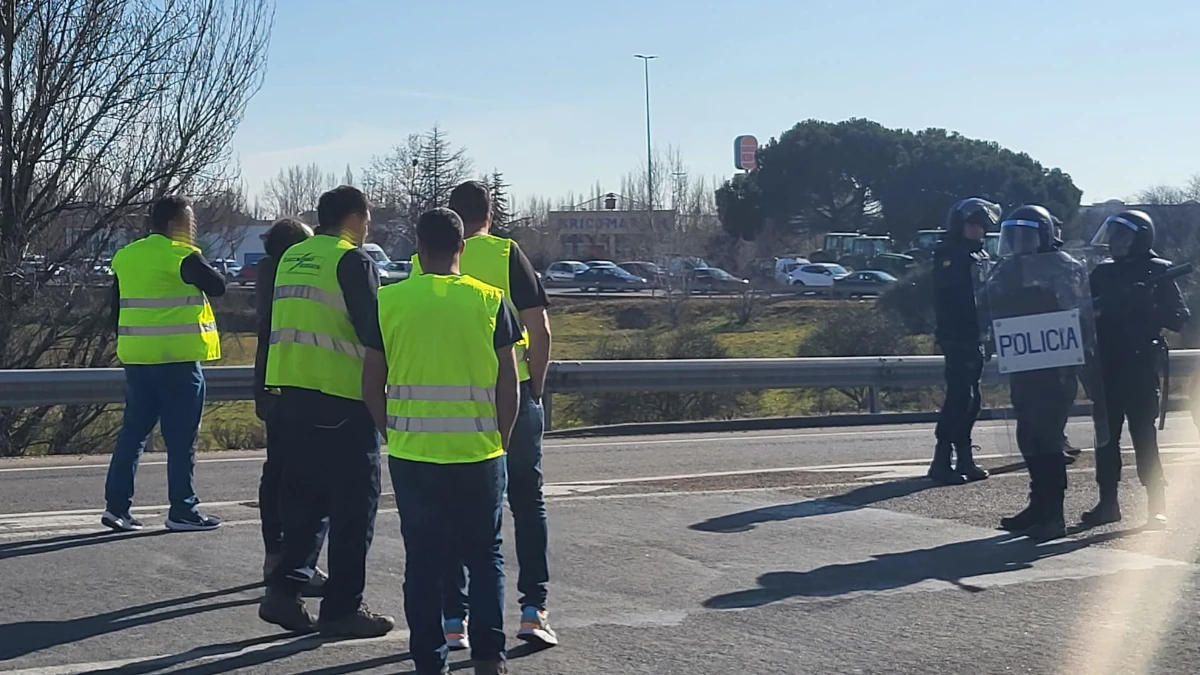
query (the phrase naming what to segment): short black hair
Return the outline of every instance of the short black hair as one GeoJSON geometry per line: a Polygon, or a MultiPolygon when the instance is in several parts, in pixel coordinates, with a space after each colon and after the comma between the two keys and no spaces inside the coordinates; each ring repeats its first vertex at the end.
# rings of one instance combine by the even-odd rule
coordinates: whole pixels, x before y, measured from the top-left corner
{"type": "Polygon", "coordinates": [[[366,215],[370,209],[370,205],[365,194],[360,190],[350,185],[342,185],[322,194],[318,201],[317,212],[318,228],[324,230],[339,230],[345,218],[353,215],[366,215]]]}
{"type": "Polygon", "coordinates": [[[277,260],[281,258],[288,248],[307,239],[311,236],[311,230],[306,224],[294,218],[284,217],[274,222],[264,236],[264,250],[267,255],[277,260]]]}
{"type": "Polygon", "coordinates": [[[464,229],[462,220],[458,213],[448,208],[440,207],[425,212],[419,217],[417,225],[417,234],[418,246],[425,248],[427,252],[435,256],[448,257],[458,252],[463,242],[464,229]]]}
{"type": "Polygon", "coordinates": [[[471,180],[459,185],[452,190],[449,199],[449,207],[459,215],[465,224],[476,225],[481,225],[487,222],[491,214],[491,198],[488,188],[481,181],[471,180]]]}
{"type": "Polygon", "coordinates": [[[151,229],[156,232],[166,232],[170,224],[180,216],[186,208],[190,207],[193,203],[189,197],[182,195],[170,195],[157,200],[152,204],[149,215],[151,229]]]}

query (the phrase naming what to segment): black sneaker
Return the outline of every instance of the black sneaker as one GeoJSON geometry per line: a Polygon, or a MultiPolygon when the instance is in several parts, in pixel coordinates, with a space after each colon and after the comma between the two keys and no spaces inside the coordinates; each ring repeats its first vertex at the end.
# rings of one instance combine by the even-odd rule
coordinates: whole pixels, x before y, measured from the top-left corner
{"type": "Polygon", "coordinates": [[[308,610],[302,599],[268,591],[260,605],[258,613],[259,618],[268,623],[276,625],[290,632],[301,634],[308,634],[316,631],[316,622],[313,616],[308,610]]]}
{"type": "Polygon", "coordinates": [[[192,512],[182,516],[169,516],[166,522],[167,529],[178,532],[208,531],[218,529],[221,525],[221,520],[214,516],[207,515],[197,512],[192,512]]]}
{"type": "Polygon", "coordinates": [[[474,671],[475,675],[505,675],[509,672],[507,668],[506,661],[502,659],[493,659],[493,660],[478,662],[474,664],[474,671]]]}
{"type": "Polygon", "coordinates": [[[391,631],[395,626],[395,619],[390,616],[373,613],[364,603],[353,613],[334,620],[318,619],[317,628],[322,636],[340,638],[371,638],[382,637],[391,631]]]}
{"type": "Polygon", "coordinates": [[[101,517],[101,524],[117,532],[131,532],[143,530],[143,523],[130,514],[116,515],[106,510],[101,517]]]}

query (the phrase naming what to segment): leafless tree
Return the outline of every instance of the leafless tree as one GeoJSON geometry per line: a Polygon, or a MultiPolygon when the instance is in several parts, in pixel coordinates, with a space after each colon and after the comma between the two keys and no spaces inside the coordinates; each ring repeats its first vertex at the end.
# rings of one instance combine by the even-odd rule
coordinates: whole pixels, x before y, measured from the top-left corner
{"type": "MultiPolygon", "coordinates": [[[[146,205],[157,196],[179,191],[202,192],[228,179],[229,146],[249,99],[260,89],[274,13],[271,0],[174,0],[154,3],[141,0],[8,0],[0,3],[0,271],[0,368],[108,365],[112,360],[111,336],[104,328],[103,300],[83,286],[52,286],[60,265],[72,264],[98,244],[140,235],[146,205]]],[[[0,455],[20,454],[33,444],[46,444],[57,453],[79,441],[79,431],[104,413],[98,408],[0,410],[0,455]]]]}
{"type": "Polygon", "coordinates": [[[240,182],[198,198],[195,204],[196,227],[198,238],[203,245],[205,255],[211,258],[221,258],[234,256],[245,240],[254,218],[247,204],[244,185],[240,182]]]}
{"type": "Polygon", "coordinates": [[[294,216],[315,209],[320,195],[337,184],[335,175],[324,173],[317,162],[307,165],[294,165],[281,169],[275,177],[266,181],[263,188],[263,195],[272,214],[276,218],[294,216]]]}

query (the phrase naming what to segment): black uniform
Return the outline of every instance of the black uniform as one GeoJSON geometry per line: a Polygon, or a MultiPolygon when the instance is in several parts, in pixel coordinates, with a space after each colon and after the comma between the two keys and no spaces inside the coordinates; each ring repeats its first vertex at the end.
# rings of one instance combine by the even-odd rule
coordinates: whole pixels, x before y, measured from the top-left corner
{"type": "MultiPolygon", "coordinates": [[[[1120,434],[1126,418],[1135,453],[1138,478],[1154,499],[1164,488],[1155,424],[1159,414],[1160,387],[1159,364],[1167,355],[1162,330],[1180,331],[1191,316],[1178,287],[1172,280],[1150,285],[1138,285],[1152,275],[1171,266],[1171,262],[1155,257],[1148,252],[1102,263],[1091,273],[1092,294],[1099,300],[1097,326],[1109,428],[1108,442],[1096,450],[1096,476],[1101,492],[1101,503],[1096,512],[1085,513],[1085,521],[1097,523],[1118,521],[1117,488],[1121,473],[1120,434]]],[[[1152,503],[1152,516],[1161,516],[1161,505],[1152,503]]]]}
{"type": "MultiPolygon", "coordinates": [[[[1062,441],[1071,406],[1071,390],[1077,386],[1078,368],[1057,367],[1010,374],[1010,398],[1017,422],[1017,443],[1030,475],[1029,505],[1018,514],[1001,520],[1002,529],[1023,532],[1035,540],[1049,540],[1066,535],[1063,505],[1067,483],[1066,463],[1062,441]]],[[[1083,265],[1056,247],[1052,217],[1044,207],[1023,205],[1009,214],[1001,226],[1001,254],[1010,253],[997,266],[988,282],[989,314],[995,318],[1041,314],[1078,308],[1079,303],[1071,301],[1086,297],[1083,265]],[[1076,280],[1080,287],[1072,293],[1059,293],[1060,286],[1076,280]]]]}
{"type": "Polygon", "coordinates": [[[929,477],[943,484],[957,484],[987,478],[987,472],[976,465],[973,459],[972,431],[981,407],[980,381],[984,362],[984,353],[975,297],[986,275],[988,260],[982,239],[972,240],[963,235],[967,224],[976,224],[982,228],[981,234],[997,223],[1000,207],[981,199],[973,198],[959,201],[951,210],[947,219],[946,235],[934,250],[933,267],[934,302],[936,321],[935,338],[944,355],[946,391],[935,432],[936,444],[934,458],[929,470],[929,477]],[[952,455],[957,455],[957,464],[951,465],[952,455]]]}

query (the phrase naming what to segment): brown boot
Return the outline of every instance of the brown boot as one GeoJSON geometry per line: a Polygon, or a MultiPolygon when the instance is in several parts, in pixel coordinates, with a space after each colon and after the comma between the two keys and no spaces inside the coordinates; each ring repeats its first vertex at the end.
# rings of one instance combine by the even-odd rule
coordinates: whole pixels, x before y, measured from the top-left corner
{"type": "Polygon", "coordinates": [[[364,603],[354,613],[332,620],[320,619],[317,624],[318,631],[324,636],[342,638],[370,638],[381,637],[391,631],[395,625],[394,617],[373,613],[364,603]]]}

